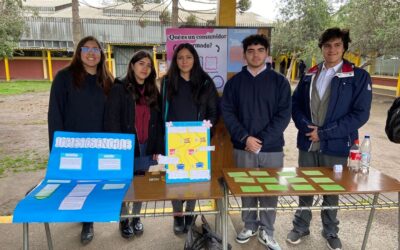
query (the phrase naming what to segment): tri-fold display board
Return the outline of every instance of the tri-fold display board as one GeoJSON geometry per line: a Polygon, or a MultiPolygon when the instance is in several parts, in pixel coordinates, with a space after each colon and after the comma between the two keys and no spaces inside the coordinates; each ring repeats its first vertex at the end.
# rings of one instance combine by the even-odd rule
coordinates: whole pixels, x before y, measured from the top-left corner
{"type": "Polygon", "coordinates": [[[102,133],[87,133],[55,132],[53,144],[49,159],[46,175],[42,182],[23,199],[18,204],[14,212],[13,223],[43,222],[111,222],[119,220],[122,201],[129,187],[133,177],[134,161],[134,135],[128,134],[102,133]]]}

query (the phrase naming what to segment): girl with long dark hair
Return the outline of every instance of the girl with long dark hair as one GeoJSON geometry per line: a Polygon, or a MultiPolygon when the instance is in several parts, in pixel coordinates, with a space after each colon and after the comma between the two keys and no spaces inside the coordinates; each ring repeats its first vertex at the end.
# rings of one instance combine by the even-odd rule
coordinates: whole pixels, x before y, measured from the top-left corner
{"type": "MultiPolygon", "coordinates": [[[[106,67],[104,53],[98,40],[91,35],[82,39],[78,44],[72,60],[71,64],[57,73],[51,87],[48,115],[48,126],[50,150],[53,142],[53,136],[55,131],[85,132],[103,132],[103,118],[106,99],[113,83],[113,77],[106,67]]],[[[88,244],[93,238],[94,234],[92,222],[84,222],[81,233],[81,240],[82,244],[88,244]]]]}
{"type": "MultiPolygon", "coordinates": [[[[176,46],[173,56],[167,75],[163,78],[161,89],[163,97],[163,115],[164,121],[198,121],[209,120],[214,126],[218,119],[218,94],[214,83],[208,74],[201,67],[199,56],[193,45],[186,43],[176,46]]],[[[175,234],[186,233],[193,221],[193,216],[174,216],[174,222],[173,229],[175,234]]],[[[195,201],[174,200],[172,203],[174,212],[178,213],[183,211],[183,205],[186,201],[186,212],[190,212],[194,211],[195,201]]]]}
{"type": "MultiPolygon", "coordinates": [[[[130,133],[135,134],[135,162],[134,164],[135,174],[148,170],[151,165],[157,164],[156,159],[158,154],[163,154],[163,124],[160,106],[161,104],[160,95],[156,85],[156,74],[152,59],[149,53],[144,51],[139,51],[134,54],[128,66],[126,77],[116,80],[108,99],[106,107],[105,126],[106,131],[124,133],[130,133]]],[[[123,218],[120,222],[120,231],[122,237],[127,238],[142,234],[144,229],[139,217],[131,220],[123,218]]],[[[132,205],[134,214],[138,214],[141,208],[142,202],[136,202],[132,205]]]]}

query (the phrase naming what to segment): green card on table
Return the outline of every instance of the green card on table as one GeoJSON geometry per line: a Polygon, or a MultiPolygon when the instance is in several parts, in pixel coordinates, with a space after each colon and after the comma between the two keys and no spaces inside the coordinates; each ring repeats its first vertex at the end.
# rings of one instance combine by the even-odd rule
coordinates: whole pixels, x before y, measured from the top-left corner
{"type": "Polygon", "coordinates": [[[228,172],[228,174],[229,176],[234,178],[235,177],[248,177],[247,173],[245,172],[228,172]]]}
{"type": "Polygon", "coordinates": [[[292,188],[296,191],[314,191],[315,189],[312,185],[306,184],[296,184],[292,185],[292,188]]]}
{"type": "Polygon", "coordinates": [[[324,174],[320,171],[318,170],[302,170],[302,173],[308,176],[319,176],[324,174]]]}
{"type": "Polygon", "coordinates": [[[265,192],[264,191],[261,186],[242,186],[240,187],[242,191],[242,192],[247,193],[261,192],[265,192]]]}
{"type": "Polygon", "coordinates": [[[260,183],[277,183],[279,182],[277,178],[275,177],[261,177],[257,178],[257,181],[260,183]]]}
{"type": "Polygon", "coordinates": [[[287,191],[288,189],[289,188],[285,185],[272,184],[268,184],[264,186],[266,187],[266,189],[270,191],[287,191]]]}
{"type": "Polygon", "coordinates": [[[255,183],[255,182],[254,178],[250,177],[235,177],[234,180],[234,182],[239,183],[255,183]]]}
{"type": "Polygon", "coordinates": [[[307,183],[307,180],[305,178],[299,177],[291,177],[293,178],[288,178],[286,179],[288,183],[307,183]]]}
{"type": "Polygon", "coordinates": [[[283,171],[282,172],[278,172],[276,173],[280,176],[296,176],[296,172],[290,171],[283,171]]]}
{"type": "Polygon", "coordinates": [[[319,186],[325,191],[343,191],[346,189],[341,186],[342,185],[332,184],[334,185],[330,184],[332,185],[326,184],[322,185],[319,186]]]}
{"type": "Polygon", "coordinates": [[[266,171],[248,171],[248,173],[252,176],[269,176],[269,173],[266,171]]]}
{"type": "Polygon", "coordinates": [[[331,179],[327,177],[315,177],[310,179],[312,180],[312,181],[316,183],[333,183],[335,182],[331,179]]]}

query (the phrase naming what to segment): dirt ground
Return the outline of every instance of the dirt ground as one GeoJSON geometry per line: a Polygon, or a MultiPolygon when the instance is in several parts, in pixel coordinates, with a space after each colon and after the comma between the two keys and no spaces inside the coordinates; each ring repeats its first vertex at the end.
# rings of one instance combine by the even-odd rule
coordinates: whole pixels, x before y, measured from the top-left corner
{"type": "MultiPolygon", "coordinates": [[[[22,154],[28,151],[34,151],[47,158],[48,152],[47,112],[49,92],[42,92],[11,96],[0,96],[0,159],[9,156],[14,156],[22,154]]],[[[360,131],[361,136],[367,133],[372,137],[372,166],[377,169],[395,178],[400,179],[400,145],[391,143],[386,137],[384,130],[384,126],[386,119],[387,111],[394,98],[374,95],[373,103],[370,120],[360,131]]],[[[14,209],[16,204],[25,194],[27,190],[35,185],[44,177],[45,171],[42,170],[31,172],[24,172],[16,173],[8,171],[0,177],[0,215],[10,215],[14,209]]],[[[297,166],[296,129],[292,121],[285,132],[286,141],[285,154],[285,166],[297,166]]]]}

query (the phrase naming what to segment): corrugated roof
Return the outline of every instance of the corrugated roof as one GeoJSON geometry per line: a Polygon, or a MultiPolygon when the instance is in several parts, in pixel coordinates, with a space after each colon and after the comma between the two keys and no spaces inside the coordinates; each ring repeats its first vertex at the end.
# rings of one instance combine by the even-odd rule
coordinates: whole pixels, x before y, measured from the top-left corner
{"type": "MultiPolygon", "coordinates": [[[[124,3],[111,8],[107,8],[103,9],[99,8],[93,8],[80,3],[79,12],[81,18],[100,19],[127,20],[136,20],[140,18],[150,20],[158,20],[158,16],[167,6],[163,4],[143,4],[143,12],[136,12],[132,9],[132,5],[129,3],[124,3]]],[[[259,26],[263,25],[268,27],[272,22],[252,12],[239,13],[239,11],[236,16],[236,21],[237,25],[255,25],[259,26]]],[[[55,0],[51,1],[33,0],[27,0],[24,4],[25,6],[44,7],[55,7],[62,6],[72,2],[67,0],[55,0]]],[[[52,12],[45,11],[38,16],[49,17],[60,17],[71,18],[72,14],[72,7],[65,7],[60,10],[52,12]]],[[[204,23],[208,20],[210,21],[215,19],[217,13],[192,13],[196,16],[199,23],[204,23]]],[[[192,12],[179,10],[180,23],[184,23],[186,19],[192,12]]]]}

